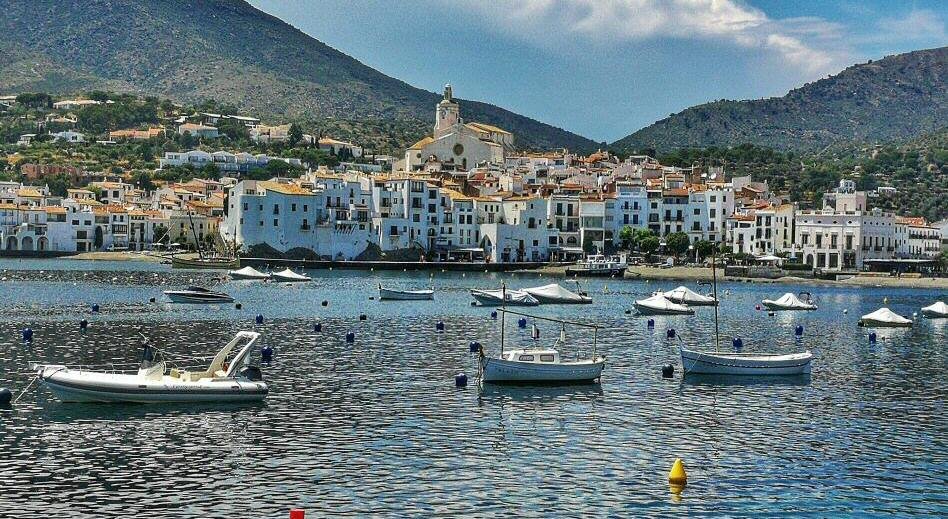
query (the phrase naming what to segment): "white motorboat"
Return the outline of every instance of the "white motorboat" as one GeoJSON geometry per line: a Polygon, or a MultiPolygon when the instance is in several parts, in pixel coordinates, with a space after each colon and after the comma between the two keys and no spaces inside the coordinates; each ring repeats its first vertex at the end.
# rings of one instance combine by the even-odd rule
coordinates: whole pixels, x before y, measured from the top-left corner
{"type": "Polygon", "coordinates": [[[206,304],[213,303],[227,303],[235,301],[232,297],[224,293],[197,286],[191,286],[183,290],[170,290],[162,292],[173,302],[178,303],[206,304]]]}
{"type": "Polygon", "coordinates": [[[684,286],[680,286],[672,290],[663,293],[666,299],[675,303],[693,306],[709,306],[718,304],[717,300],[713,297],[700,294],[684,286]]]}
{"type": "Polygon", "coordinates": [[[379,283],[379,300],[434,300],[434,289],[412,290],[406,290],[386,289],[379,283]]]}
{"type": "Polygon", "coordinates": [[[802,300],[792,293],[786,293],[782,296],[775,300],[766,299],[762,300],[762,304],[769,310],[789,311],[802,310],[817,310],[817,305],[808,297],[806,301],[802,300]]]}
{"type": "Polygon", "coordinates": [[[566,274],[569,275],[599,277],[619,277],[623,275],[628,266],[626,257],[622,255],[605,256],[600,254],[586,256],[582,261],[580,261],[566,268],[566,274]]]}
{"type": "MultiPolygon", "coordinates": [[[[605,363],[605,357],[596,354],[598,326],[582,323],[570,323],[556,319],[540,317],[501,309],[501,342],[500,355],[496,357],[487,356],[480,348],[480,377],[483,382],[494,383],[580,383],[600,380],[605,363]],[[560,323],[564,325],[559,338],[552,348],[543,348],[504,350],[504,324],[507,313],[530,318],[560,323]],[[566,346],[565,324],[594,328],[593,351],[591,358],[564,361],[557,347],[566,346]]],[[[533,338],[538,339],[538,331],[533,338]]]]}
{"type": "Polygon", "coordinates": [[[547,285],[525,289],[522,291],[527,293],[536,299],[542,304],[587,304],[592,303],[592,298],[583,293],[575,293],[570,291],[555,283],[547,285]]]}
{"type": "Polygon", "coordinates": [[[858,322],[859,326],[872,327],[912,327],[913,321],[895,313],[886,307],[883,307],[876,311],[862,316],[858,322]]]}
{"type": "Polygon", "coordinates": [[[771,376],[784,376],[809,374],[811,370],[811,361],[814,355],[808,350],[800,353],[784,354],[774,354],[752,353],[695,351],[680,347],[683,374],[771,376]]]}
{"type": "Polygon", "coordinates": [[[500,306],[505,304],[511,306],[535,306],[541,304],[538,300],[525,291],[513,290],[486,290],[470,289],[471,296],[482,306],[500,306]]]}
{"type": "Polygon", "coordinates": [[[694,310],[685,305],[673,302],[666,298],[663,293],[656,293],[648,298],[634,301],[634,305],[638,312],[643,315],[685,315],[695,314],[694,310]]]}
{"type": "Polygon", "coordinates": [[[265,280],[270,278],[270,274],[259,271],[250,266],[248,266],[237,270],[232,270],[228,272],[229,276],[233,279],[238,280],[265,280]]]}
{"type": "Polygon", "coordinates": [[[272,273],[269,278],[273,281],[290,283],[299,282],[307,282],[312,281],[311,277],[293,272],[291,269],[288,268],[281,271],[272,273]]]}
{"type": "Polygon", "coordinates": [[[65,402],[126,402],[147,403],[170,402],[248,402],[264,400],[268,393],[268,386],[262,379],[260,369],[250,364],[250,358],[260,334],[242,330],[217,353],[207,369],[202,371],[187,371],[174,368],[168,369],[162,353],[153,347],[145,345],[139,370],[133,373],[121,373],[68,367],[64,365],[30,364],[43,384],[59,399],[65,402]],[[235,355],[230,356],[242,341],[248,341],[235,355]]]}
{"type": "Polygon", "coordinates": [[[931,318],[948,318],[948,304],[942,301],[940,301],[928,306],[921,308],[921,312],[923,316],[931,318]]]}

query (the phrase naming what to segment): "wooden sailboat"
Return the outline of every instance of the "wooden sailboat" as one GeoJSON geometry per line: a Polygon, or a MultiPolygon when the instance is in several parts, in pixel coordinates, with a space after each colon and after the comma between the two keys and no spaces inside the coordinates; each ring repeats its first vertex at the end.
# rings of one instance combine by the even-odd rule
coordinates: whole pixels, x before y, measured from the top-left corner
{"type": "Polygon", "coordinates": [[[222,257],[215,254],[211,255],[205,254],[203,248],[195,230],[192,214],[188,209],[188,216],[191,230],[198,252],[199,258],[185,258],[175,255],[172,256],[171,261],[172,267],[177,268],[221,269],[238,269],[240,266],[239,258],[235,256],[226,256],[222,257]]]}

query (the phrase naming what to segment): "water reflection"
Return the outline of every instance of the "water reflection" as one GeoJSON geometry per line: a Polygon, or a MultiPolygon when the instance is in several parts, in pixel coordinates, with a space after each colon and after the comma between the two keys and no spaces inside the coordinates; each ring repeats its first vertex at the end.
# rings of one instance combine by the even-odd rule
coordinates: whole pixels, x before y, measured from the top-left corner
{"type": "Polygon", "coordinates": [[[586,402],[603,397],[602,383],[588,383],[582,383],[562,385],[548,384],[504,384],[484,383],[479,386],[479,404],[501,403],[507,400],[515,402],[586,402]]]}
{"type": "Polygon", "coordinates": [[[682,384],[686,385],[701,386],[810,386],[812,375],[806,374],[787,376],[729,376],[710,374],[704,374],[688,373],[682,377],[682,384]]]}

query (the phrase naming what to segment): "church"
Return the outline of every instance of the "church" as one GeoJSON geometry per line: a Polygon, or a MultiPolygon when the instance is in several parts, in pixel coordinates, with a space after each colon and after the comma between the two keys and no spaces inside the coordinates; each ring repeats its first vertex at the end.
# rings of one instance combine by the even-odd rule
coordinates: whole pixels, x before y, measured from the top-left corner
{"type": "Polygon", "coordinates": [[[464,123],[460,116],[458,103],[453,99],[451,85],[447,84],[444,89],[443,99],[436,105],[436,115],[433,135],[425,137],[406,150],[404,168],[409,171],[421,169],[428,160],[435,160],[444,164],[453,164],[464,171],[483,163],[503,164],[507,153],[514,151],[513,142],[513,134],[495,126],[476,122],[464,123]]]}

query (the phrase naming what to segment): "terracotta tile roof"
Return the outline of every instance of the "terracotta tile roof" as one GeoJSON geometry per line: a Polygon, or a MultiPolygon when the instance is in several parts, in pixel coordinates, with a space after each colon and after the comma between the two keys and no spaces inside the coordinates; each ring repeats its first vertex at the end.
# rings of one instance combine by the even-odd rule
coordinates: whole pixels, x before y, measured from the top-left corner
{"type": "Polygon", "coordinates": [[[303,188],[296,184],[286,184],[268,181],[258,181],[258,186],[268,191],[272,191],[283,194],[296,195],[303,195],[316,196],[312,192],[303,188]]]}

